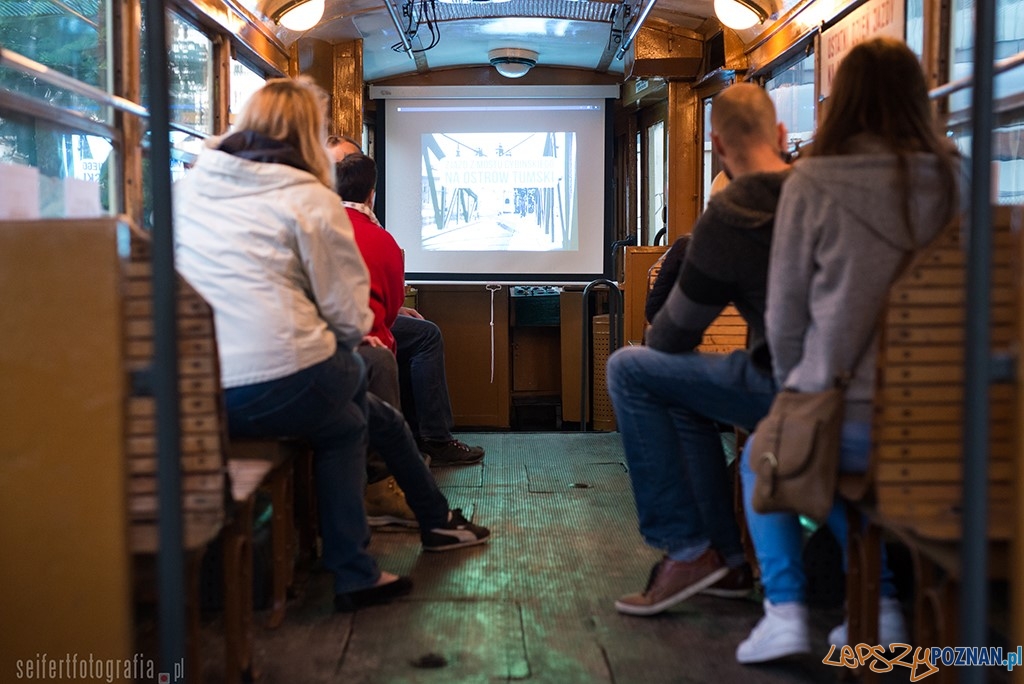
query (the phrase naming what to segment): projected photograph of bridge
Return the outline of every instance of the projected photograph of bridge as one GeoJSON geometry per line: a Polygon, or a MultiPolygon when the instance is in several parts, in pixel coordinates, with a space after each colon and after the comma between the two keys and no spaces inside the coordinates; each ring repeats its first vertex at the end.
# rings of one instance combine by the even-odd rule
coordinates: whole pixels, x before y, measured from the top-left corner
{"type": "Polygon", "coordinates": [[[512,133],[439,133],[423,135],[422,223],[421,244],[425,251],[533,251],[576,250],[578,246],[576,192],[576,159],[575,134],[571,132],[516,132],[512,133]]]}

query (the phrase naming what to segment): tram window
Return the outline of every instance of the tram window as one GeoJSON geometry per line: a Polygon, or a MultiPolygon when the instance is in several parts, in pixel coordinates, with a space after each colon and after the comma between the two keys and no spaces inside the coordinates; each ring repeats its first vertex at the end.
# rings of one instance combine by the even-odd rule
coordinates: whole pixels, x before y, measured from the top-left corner
{"type": "MultiPolygon", "coordinates": [[[[168,64],[169,70],[170,112],[171,172],[173,181],[180,178],[195,160],[204,138],[214,133],[213,42],[207,35],[173,12],[168,12],[168,30],[171,36],[168,64]]],[[[148,160],[144,158],[143,189],[143,225],[148,229],[151,225],[150,208],[152,204],[149,173],[145,172],[148,160]]],[[[143,104],[149,106],[148,61],[144,51],[141,57],[141,79],[143,104]]],[[[147,30],[143,20],[143,33],[147,30]]]]}
{"type": "Polygon", "coordinates": [[[658,232],[664,227],[663,210],[666,206],[665,197],[665,189],[667,185],[666,160],[666,141],[665,122],[661,120],[646,128],[647,146],[646,185],[647,223],[644,244],[653,245],[658,232]]]}
{"type": "Polygon", "coordinates": [[[266,78],[264,74],[260,73],[243,63],[232,58],[231,62],[230,99],[230,111],[233,123],[234,115],[238,113],[253,93],[265,84],[266,78]]]}
{"type": "Polygon", "coordinates": [[[917,55],[919,59],[923,59],[924,47],[924,31],[925,27],[924,10],[924,0],[907,0],[906,5],[906,42],[909,48],[917,55]]]}
{"type": "Polygon", "coordinates": [[[203,33],[172,13],[169,20],[173,35],[170,49],[170,69],[171,121],[205,134],[213,134],[213,45],[211,40],[203,33]]]}
{"type": "MultiPolygon", "coordinates": [[[[111,11],[110,0],[93,0],[75,4],[73,9],[67,4],[56,2],[5,3],[3,18],[0,22],[0,43],[3,47],[82,82],[110,92],[113,64],[108,58],[113,38],[106,21],[111,11]]],[[[20,77],[18,91],[46,99],[52,89],[42,83],[28,77],[20,77]],[[41,91],[34,93],[25,91],[25,87],[32,87],[41,91]]],[[[0,87],[10,87],[14,81],[14,72],[0,73],[0,87]]],[[[77,108],[77,103],[57,101],[57,105],[77,108]]]]}
{"type": "Polygon", "coordinates": [[[779,122],[784,123],[787,129],[790,150],[797,148],[801,143],[812,139],[815,126],[814,59],[814,55],[810,54],[785,67],[780,71],[775,71],[765,84],[766,91],[774,103],[779,122]]]}
{"type": "MultiPolygon", "coordinates": [[[[35,206],[6,207],[16,210],[22,218],[59,218],[95,216],[105,213],[117,213],[121,203],[115,195],[117,184],[110,182],[109,169],[116,167],[110,141],[104,137],[82,133],[26,115],[0,110],[0,164],[30,167],[34,170],[22,180],[36,187],[26,188],[28,197],[38,192],[38,202],[32,202],[35,206]],[[81,183],[68,184],[71,178],[81,183]]],[[[19,193],[18,203],[27,197],[19,193]]],[[[4,199],[14,202],[14,196],[4,199]]]]}
{"type": "MultiPolygon", "coordinates": [[[[996,121],[993,131],[993,189],[996,203],[1013,204],[1024,202],[1024,66],[1019,66],[996,77],[994,85],[996,121]]],[[[951,81],[973,73],[974,10],[974,0],[954,0],[951,28],[951,81]]],[[[1024,0],[996,0],[996,29],[995,59],[1001,60],[1024,52],[1024,0]]],[[[949,133],[964,154],[969,156],[971,143],[969,113],[972,90],[968,89],[952,94],[949,100],[950,118],[949,133]]]]}

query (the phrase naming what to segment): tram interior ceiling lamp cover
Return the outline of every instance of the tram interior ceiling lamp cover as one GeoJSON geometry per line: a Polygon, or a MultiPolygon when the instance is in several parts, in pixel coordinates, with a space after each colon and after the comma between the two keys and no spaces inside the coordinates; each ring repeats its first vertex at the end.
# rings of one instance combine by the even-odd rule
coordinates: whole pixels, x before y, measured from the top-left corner
{"type": "Polygon", "coordinates": [[[489,60],[499,74],[507,78],[519,78],[523,76],[537,63],[538,53],[532,50],[516,48],[499,48],[489,51],[488,56],[489,60]]]}
{"type": "Polygon", "coordinates": [[[303,31],[313,28],[322,18],[325,8],[325,0],[290,0],[274,12],[271,18],[280,25],[292,31],[303,31]]]}
{"type": "Polygon", "coordinates": [[[769,14],[757,0],[715,0],[714,4],[715,14],[723,25],[735,30],[747,29],[764,22],[768,18],[769,14]]]}

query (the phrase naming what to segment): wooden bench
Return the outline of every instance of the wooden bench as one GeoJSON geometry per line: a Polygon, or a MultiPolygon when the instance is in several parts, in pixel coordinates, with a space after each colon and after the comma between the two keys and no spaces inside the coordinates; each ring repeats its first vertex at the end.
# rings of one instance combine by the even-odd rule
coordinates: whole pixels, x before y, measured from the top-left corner
{"type": "MultiPolygon", "coordinates": [[[[293,463],[309,459],[309,450],[302,443],[280,440],[232,440],[228,439],[212,310],[189,284],[178,277],[176,297],[180,383],[182,501],[184,541],[187,558],[187,681],[201,681],[199,582],[201,560],[206,546],[220,535],[222,540],[224,580],[225,668],[224,681],[233,682],[256,675],[252,654],[253,576],[253,521],[257,490],[269,489],[272,508],[272,608],[266,626],[278,627],[284,619],[288,588],[292,582],[295,556],[293,490],[293,463]]],[[[130,548],[135,555],[158,553],[155,412],[155,399],[135,391],[127,399],[129,471],[130,548]]],[[[148,239],[136,233],[131,240],[131,259],[126,263],[125,324],[126,367],[132,372],[145,372],[153,358],[152,283],[148,239]]]]}
{"type": "MultiPolygon", "coordinates": [[[[917,591],[914,619],[917,643],[924,646],[956,646],[955,597],[960,568],[959,544],[963,513],[962,456],[964,387],[965,253],[959,226],[951,226],[913,260],[905,273],[891,286],[879,344],[869,472],[862,476],[842,476],[839,489],[848,506],[850,524],[847,587],[850,643],[877,644],[880,556],[880,542],[884,531],[907,546],[913,558],[917,591]]],[[[1006,545],[1013,538],[1015,521],[1014,475],[1016,387],[1008,384],[990,387],[989,535],[993,576],[1006,576],[1006,545]]],[[[997,206],[994,211],[991,340],[994,353],[1008,352],[1014,340],[1019,288],[1014,267],[1016,234],[1011,233],[1012,222],[1020,232],[1021,210],[997,206]]],[[[946,667],[947,676],[955,676],[955,671],[946,667]]]]}

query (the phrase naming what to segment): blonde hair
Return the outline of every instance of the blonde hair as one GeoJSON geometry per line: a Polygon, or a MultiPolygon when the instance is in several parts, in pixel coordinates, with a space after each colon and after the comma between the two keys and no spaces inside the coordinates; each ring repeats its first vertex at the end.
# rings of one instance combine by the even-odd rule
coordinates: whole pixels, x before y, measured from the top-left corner
{"type": "Polygon", "coordinates": [[[293,78],[272,79],[252,95],[235,122],[235,130],[250,130],[275,140],[286,142],[293,146],[309,169],[328,189],[334,190],[334,165],[323,143],[326,133],[326,114],[327,94],[308,77],[293,78]]]}

